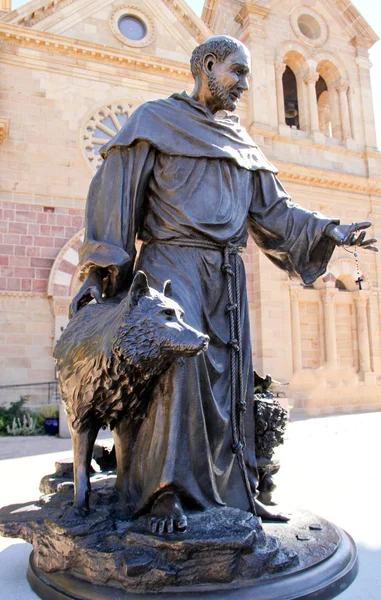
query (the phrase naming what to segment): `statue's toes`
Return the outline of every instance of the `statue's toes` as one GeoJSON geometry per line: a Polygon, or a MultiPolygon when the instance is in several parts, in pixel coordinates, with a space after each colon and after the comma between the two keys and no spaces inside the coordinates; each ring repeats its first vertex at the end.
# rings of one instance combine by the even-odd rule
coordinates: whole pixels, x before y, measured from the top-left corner
{"type": "Polygon", "coordinates": [[[152,533],[156,533],[156,532],[158,529],[158,525],[159,519],[155,517],[152,517],[150,520],[150,529],[152,533]]]}
{"type": "Polygon", "coordinates": [[[172,519],[171,517],[167,519],[166,526],[167,532],[168,534],[172,534],[174,531],[174,524],[173,517],[172,519]]]}
{"type": "Polygon", "coordinates": [[[187,519],[185,515],[183,513],[181,516],[175,519],[175,526],[178,531],[185,531],[187,528],[187,519]]]}
{"type": "Polygon", "coordinates": [[[162,535],[165,533],[166,527],[166,519],[164,518],[162,518],[158,520],[157,534],[162,535]]]}

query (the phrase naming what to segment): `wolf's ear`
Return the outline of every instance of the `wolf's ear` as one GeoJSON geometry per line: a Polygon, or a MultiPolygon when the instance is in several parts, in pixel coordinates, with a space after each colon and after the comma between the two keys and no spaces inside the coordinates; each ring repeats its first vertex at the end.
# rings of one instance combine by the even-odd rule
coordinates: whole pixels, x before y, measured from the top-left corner
{"type": "Polygon", "coordinates": [[[167,297],[172,298],[172,285],[170,280],[168,280],[164,282],[163,289],[163,295],[167,297]]]}
{"type": "Polygon", "coordinates": [[[138,303],[140,298],[145,295],[149,294],[149,289],[147,277],[143,271],[138,271],[135,275],[128,294],[129,302],[130,307],[136,306],[138,303]]]}

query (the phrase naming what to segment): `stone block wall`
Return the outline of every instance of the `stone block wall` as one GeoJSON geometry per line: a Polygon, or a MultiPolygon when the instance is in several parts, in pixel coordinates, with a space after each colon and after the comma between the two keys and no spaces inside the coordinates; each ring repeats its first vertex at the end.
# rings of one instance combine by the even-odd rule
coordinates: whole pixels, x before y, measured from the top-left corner
{"type": "Polygon", "coordinates": [[[28,292],[47,293],[47,287],[51,269],[55,259],[62,248],[77,232],[83,228],[83,210],[79,209],[32,205],[7,202],[0,203],[0,290],[11,292],[28,292]]]}

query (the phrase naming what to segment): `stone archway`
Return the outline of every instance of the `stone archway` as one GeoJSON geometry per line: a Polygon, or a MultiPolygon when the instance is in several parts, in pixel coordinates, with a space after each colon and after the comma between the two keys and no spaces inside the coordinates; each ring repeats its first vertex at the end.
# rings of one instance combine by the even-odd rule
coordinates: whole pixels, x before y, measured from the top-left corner
{"type": "Polygon", "coordinates": [[[84,234],[84,228],[78,232],[66,243],[57,256],[52,267],[48,283],[48,296],[52,301],[52,309],[55,321],[55,343],[68,322],[68,311],[70,302],[74,291],[75,283],[75,274],[78,263],[78,252],[83,242],[84,234]]]}

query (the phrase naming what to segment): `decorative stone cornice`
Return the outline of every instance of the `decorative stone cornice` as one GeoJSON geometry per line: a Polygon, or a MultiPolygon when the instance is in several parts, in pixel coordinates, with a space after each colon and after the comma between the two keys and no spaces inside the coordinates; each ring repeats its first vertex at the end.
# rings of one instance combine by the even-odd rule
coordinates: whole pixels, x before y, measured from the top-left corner
{"type": "Polygon", "coordinates": [[[181,22],[192,36],[200,43],[201,43],[213,35],[209,28],[207,26],[192,10],[184,0],[162,0],[181,22]]]}
{"type": "Polygon", "coordinates": [[[350,0],[321,0],[327,10],[333,15],[335,19],[339,21],[348,32],[352,32],[352,35],[356,36],[368,41],[371,47],[377,42],[379,38],[368,23],[350,0]]]}
{"type": "Polygon", "coordinates": [[[374,180],[350,175],[345,173],[340,173],[307,168],[297,165],[289,163],[280,163],[274,160],[274,164],[279,168],[279,176],[282,181],[289,181],[306,185],[312,185],[318,187],[330,188],[368,195],[381,196],[381,181],[374,180]]]}
{"type": "Polygon", "coordinates": [[[247,2],[245,4],[236,16],[235,21],[242,25],[243,25],[248,18],[253,17],[257,18],[262,19],[266,18],[271,11],[271,9],[263,6],[258,5],[247,2]]]}
{"type": "Polygon", "coordinates": [[[46,294],[42,292],[29,292],[13,290],[0,290],[0,298],[12,297],[31,298],[46,298],[46,294]]]}
{"type": "Polygon", "coordinates": [[[59,10],[60,10],[73,3],[76,0],[55,0],[42,3],[37,9],[35,8],[31,10],[29,3],[9,13],[8,18],[5,20],[13,24],[21,25],[24,27],[32,27],[44,19],[52,15],[59,10]]]}
{"type": "Polygon", "coordinates": [[[146,71],[157,74],[165,73],[166,77],[171,77],[185,79],[192,79],[189,66],[172,60],[159,58],[139,53],[130,49],[118,49],[103,45],[95,44],[49,33],[32,30],[22,27],[0,22],[0,41],[6,44],[16,45],[50,53],[63,55],[83,60],[99,62],[137,71],[146,71]]]}
{"type": "Polygon", "coordinates": [[[0,144],[8,137],[9,131],[9,119],[4,118],[0,117],[0,144]]]}
{"type": "Polygon", "coordinates": [[[205,1],[202,13],[202,20],[209,26],[211,25],[213,16],[215,12],[218,1],[219,0],[205,0],[205,1]]]}
{"type": "MultiPolygon", "coordinates": [[[[72,4],[75,0],[51,0],[40,3],[37,9],[34,2],[10,12],[6,19],[7,22],[25,27],[32,27],[41,21],[48,17],[72,4]]],[[[206,24],[196,15],[184,0],[162,0],[182,23],[191,35],[200,43],[212,35],[206,24]]]]}
{"type": "Polygon", "coordinates": [[[374,41],[367,38],[362,37],[358,36],[356,36],[352,38],[351,43],[355,48],[364,48],[368,50],[374,45],[374,41]]]}

